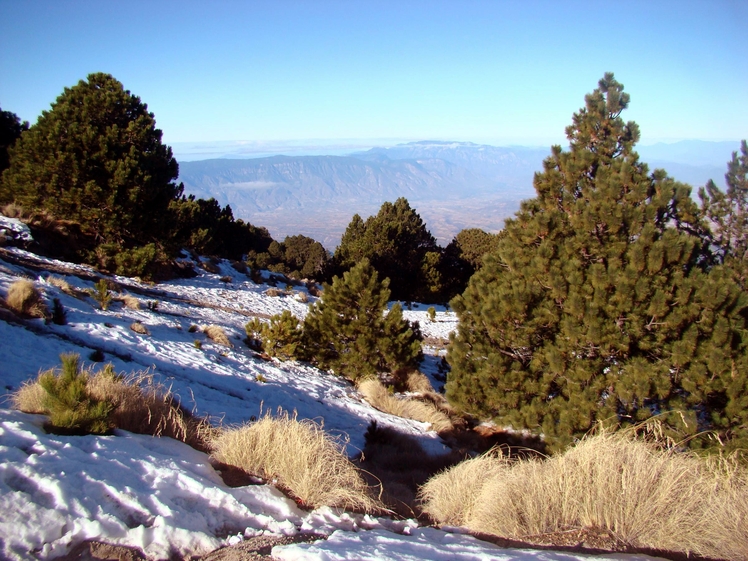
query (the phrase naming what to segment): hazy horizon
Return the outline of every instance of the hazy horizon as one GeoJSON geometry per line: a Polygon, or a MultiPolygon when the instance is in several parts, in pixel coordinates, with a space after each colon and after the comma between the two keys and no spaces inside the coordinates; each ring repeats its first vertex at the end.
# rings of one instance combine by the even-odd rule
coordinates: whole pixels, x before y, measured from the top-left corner
{"type": "Polygon", "coordinates": [[[548,146],[565,143],[564,129],[605,72],[613,72],[632,97],[624,118],[639,123],[643,143],[696,138],[712,141],[744,138],[748,133],[748,114],[742,105],[748,94],[748,76],[740,71],[748,44],[743,24],[748,20],[748,3],[737,0],[692,0],[632,1],[623,6],[589,0],[514,2],[475,1],[460,3],[443,0],[318,1],[224,0],[216,2],[132,0],[126,4],[91,0],[0,2],[0,107],[32,123],[64,90],[93,72],[109,72],[153,111],[166,144],[247,140],[266,143],[287,142],[281,139],[442,139],[501,145],[548,146]]]}

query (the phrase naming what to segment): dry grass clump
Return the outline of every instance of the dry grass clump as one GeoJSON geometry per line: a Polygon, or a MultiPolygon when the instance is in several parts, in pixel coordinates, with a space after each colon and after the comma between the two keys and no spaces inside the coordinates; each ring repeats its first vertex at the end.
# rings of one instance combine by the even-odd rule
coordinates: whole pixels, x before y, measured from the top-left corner
{"type": "Polygon", "coordinates": [[[430,393],[435,391],[428,377],[422,373],[417,371],[412,371],[407,374],[405,385],[408,391],[416,393],[430,393]]]}
{"type": "Polygon", "coordinates": [[[268,480],[274,480],[308,508],[314,508],[325,505],[367,512],[377,512],[382,510],[382,504],[370,495],[370,490],[359,472],[346,456],[341,445],[325,434],[320,425],[308,420],[299,421],[293,416],[280,412],[275,418],[267,414],[254,423],[222,432],[211,442],[214,458],[222,463],[238,467],[248,473],[260,476],[268,480]]]}
{"type": "Polygon", "coordinates": [[[39,291],[32,282],[26,279],[21,279],[12,283],[9,287],[6,302],[9,308],[18,314],[24,316],[44,318],[49,316],[47,308],[42,299],[39,291]]]}
{"type": "Polygon", "coordinates": [[[664,550],[731,560],[748,559],[748,472],[735,461],[724,459],[705,459],[637,440],[631,434],[603,432],[584,439],[564,453],[545,460],[532,459],[514,462],[496,453],[463,463],[431,479],[421,490],[424,510],[440,523],[465,525],[473,531],[529,541],[545,534],[576,529],[601,529],[629,547],[664,550]]]}
{"type": "Polygon", "coordinates": [[[229,347],[233,347],[227,336],[224,330],[220,326],[214,325],[208,325],[203,330],[207,337],[217,344],[229,347]]]}
{"type": "Polygon", "coordinates": [[[26,413],[37,414],[43,414],[47,412],[44,402],[46,393],[38,381],[28,381],[23,383],[19,389],[11,395],[11,403],[13,408],[26,413]]]}
{"type": "MultiPolygon", "coordinates": [[[[86,392],[94,399],[108,404],[112,407],[107,420],[111,426],[136,433],[170,437],[181,441],[201,451],[208,451],[207,442],[215,430],[205,420],[196,418],[180,406],[169,390],[154,382],[153,376],[147,372],[137,372],[125,377],[115,374],[110,363],[96,373],[90,368],[82,372],[86,379],[86,392]]],[[[47,393],[37,379],[22,385],[10,398],[14,408],[27,413],[42,414],[49,414],[45,401],[47,393]]]]}
{"type": "Polygon", "coordinates": [[[150,335],[150,333],[146,326],[141,323],[136,321],[129,326],[130,330],[131,330],[136,333],[144,335],[150,335]]]}
{"type": "Polygon", "coordinates": [[[358,389],[367,401],[378,410],[401,417],[431,424],[431,428],[438,432],[452,429],[453,425],[448,415],[437,409],[434,405],[420,401],[406,398],[400,399],[390,394],[385,386],[379,380],[371,378],[361,381],[358,385],[358,389]]]}
{"type": "Polygon", "coordinates": [[[134,310],[139,310],[141,307],[140,300],[132,295],[126,294],[121,294],[114,297],[114,300],[121,302],[124,306],[126,308],[134,310]]]}

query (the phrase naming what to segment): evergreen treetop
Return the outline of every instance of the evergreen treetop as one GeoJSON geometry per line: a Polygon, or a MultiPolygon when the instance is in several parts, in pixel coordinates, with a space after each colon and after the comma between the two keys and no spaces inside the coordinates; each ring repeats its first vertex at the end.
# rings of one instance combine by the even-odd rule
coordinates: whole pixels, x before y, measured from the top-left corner
{"type": "Polygon", "coordinates": [[[48,111],[44,111],[37,122],[19,140],[11,150],[10,167],[4,172],[0,197],[1,202],[15,201],[28,210],[45,210],[58,219],[75,221],[100,244],[108,244],[120,249],[135,247],[159,240],[168,232],[169,221],[164,219],[170,203],[181,195],[181,186],[174,183],[178,175],[178,166],[169,147],[161,142],[162,135],[146,105],[109,74],[94,73],[62,93],[48,111]]]}

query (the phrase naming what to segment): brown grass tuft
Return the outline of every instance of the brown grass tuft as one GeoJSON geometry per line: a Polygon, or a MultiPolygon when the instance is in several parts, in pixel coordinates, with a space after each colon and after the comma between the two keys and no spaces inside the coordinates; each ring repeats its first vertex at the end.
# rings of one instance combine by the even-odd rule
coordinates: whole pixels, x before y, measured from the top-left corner
{"type": "Polygon", "coordinates": [[[122,303],[126,309],[139,310],[141,306],[139,299],[131,295],[127,294],[122,294],[114,297],[114,300],[122,303]]]}
{"type": "Polygon", "coordinates": [[[531,459],[513,463],[496,453],[465,462],[431,479],[420,491],[425,511],[441,524],[461,524],[473,531],[529,541],[544,534],[576,529],[594,529],[606,531],[617,540],[631,548],[649,548],[733,560],[744,559],[748,546],[748,471],[734,460],[701,458],[641,441],[626,433],[612,434],[604,432],[584,439],[564,453],[545,460],[531,459]]]}
{"type": "Polygon", "coordinates": [[[49,313],[46,306],[42,300],[40,291],[35,287],[34,283],[26,279],[21,279],[12,283],[9,288],[6,300],[8,307],[18,314],[24,316],[43,318],[49,317],[49,313]]]}
{"type": "Polygon", "coordinates": [[[267,414],[254,423],[225,431],[212,440],[213,456],[219,462],[238,467],[249,473],[260,476],[268,480],[274,480],[308,508],[314,508],[325,505],[367,512],[377,512],[382,510],[382,504],[370,495],[370,490],[359,472],[344,454],[342,445],[325,434],[320,425],[308,420],[299,421],[293,416],[280,412],[275,418],[267,414]]]}
{"type": "Polygon", "coordinates": [[[452,429],[453,425],[448,415],[437,409],[433,404],[407,398],[398,398],[390,394],[385,386],[376,379],[365,379],[358,384],[359,391],[372,406],[381,411],[401,417],[431,424],[431,428],[438,432],[452,429]]]}
{"type": "Polygon", "coordinates": [[[136,321],[129,326],[130,330],[131,330],[136,333],[144,335],[150,335],[150,333],[146,326],[144,325],[140,322],[136,321]]]}
{"type": "Polygon", "coordinates": [[[25,413],[38,414],[42,414],[47,412],[43,403],[46,392],[37,381],[28,381],[23,383],[19,389],[11,395],[11,403],[13,408],[25,413]]]}
{"type": "Polygon", "coordinates": [[[203,330],[207,337],[217,344],[229,347],[233,347],[227,336],[224,330],[220,326],[214,325],[209,325],[203,329],[203,330]]]}
{"type": "MultiPolygon", "coordinates": [[[[179,440],[201,451],[208,451],[207,442],[215,431],[205,420],[196,418],[180,406],[169,390],[154,382],[152,375],[147,372],[139,372],[126,376],[116,375],[110,363],[94,375],[91,368],[85,372],[87,379],[86,389],[94,399],[107,402],[113,406],[108,419],[115,427],[135,433],[169,437],[179,440]]],[[[42,405],[46,392],[37,379],[22,385],[11,397],[13,407],[26,413],[45,414],[50,412],[42,405]]]]}
{"type": "Polygon", "coordinates": [[[408,391],[416,393],[430,393],[435,391],[428,377],[419,371],[408,372],[405,384],[408,391]]]}

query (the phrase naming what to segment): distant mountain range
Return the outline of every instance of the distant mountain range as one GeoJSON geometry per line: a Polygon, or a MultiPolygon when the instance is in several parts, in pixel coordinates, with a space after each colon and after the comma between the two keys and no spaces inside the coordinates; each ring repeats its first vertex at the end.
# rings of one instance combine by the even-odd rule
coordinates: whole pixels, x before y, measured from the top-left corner
{"type": "MultiPolygon", "coordinates": [[[[490,231],[500,231],[505,218],[515,213],[521,200],[534,196],[533,173],[542,170],[542,162],[550,153],[550,148],[500,147],[463,142],[420,141],[384,148],[376,148],[343,156],[278,156],[238,159],[213,159],[180,163],[180,181],[184,182],[186,192],[202,198],[215,197],[222,205],[230,204],[236,217],[267,228],[277,240],[287,235],[304,234],[319,240],[329,249],[334,249],[354,212],[366,217],[377,212],[383,202],[406,197],[442,245],[447,244],[462,228],[477,227],[490,231]]],[[[721,185],[730,153],[739,148],[738,143],[687,142],[638,147],[641,159],[654,167],[664,168],[677,179],[699,187],[711,178],[721,185]]]]}

